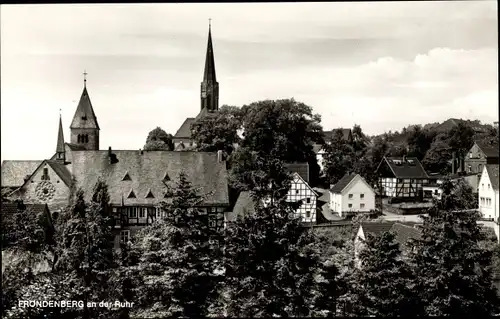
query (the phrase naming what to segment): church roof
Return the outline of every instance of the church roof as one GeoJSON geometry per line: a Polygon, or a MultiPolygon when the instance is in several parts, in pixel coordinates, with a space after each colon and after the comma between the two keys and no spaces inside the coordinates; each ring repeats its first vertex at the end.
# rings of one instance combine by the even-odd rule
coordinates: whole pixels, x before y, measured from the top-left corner
{"type": "Polygon", "coordinates": [[[191,124],[195,122],[195,118],[186,118],[186,119],[176,133],[175,132],[174,138],[191,138],[191,124]]]}
{"type": "Polygon", "coordinates": [[[57,141],[56,152],[59,153],[65,152],[64,139],[62,123],[62,121],[61,117],[60,117],[58,133],[58,137],[57,141]]]}
{"type": "Polygon", "coordinates": [[[203,194],[210,193],[204,203],[208,205],[229,205],[226,164],[218,161],[216,153],[187,151],[183,152],[166,151],[113,150],[112,154],[116,156],[117,163],[111,164],[108,151],[72,151],[72,158],[73,174],[77,182],[77,187],[82,187],[86,195],[90,198],[94,186],[100,176],[108,185],[111,203],[120,204],[123,198],[125,205],[153,205],[165,200],[164,196],[168,183],[176,181],[180,172],[184,171],[194,187],[200,187],[203,194]],[[128,198],[131,192],[135,193],[135,198],[128,198]],[[148,197],[149,191],[153,194],[153,198],[148,197]],[[123,180],[127,173],[129,178],[123,180]]]}
{"type": "Polygon", "coordinates": [[[203,81],[206,82],[211,82],[215,83],[216,82],[216,78],[215,63],[213,50],[211,33],[211,29],[209,27],[208,39],[206,57],[203,81]]]}
{"type": "Polygon", "coordinates": [[[65,145],[67,145],[71,151],[84,150],[86,149],[84,145],[74,144],[69,143],[65,143],[65,145]]]}
{"type": "Polygon", "coordinates": [[[87,91],[86,87],[84,87],[81,97],[79,102],[74,116],[70,128],[84,128],[99,129],[99,127],[96,116],[93,109],[88,92],[87,91]]]}
{"type": "Polygon", "coordinates": [[[47,164],[52,168],[61,179],[68,187],[71,186],[72,182],[72,177],[71,173],[68,169],[67,166],[60,162],[53,160],[46,160],[47,164]]]}
{"type": "Polygon", "coordinates": [[[36,169],[43,161],[39,160],[36,161],[32,160],[25,161],[13,160],[7,160],[2,162],[1,171],[1,187],[20,187],[25,183],[25,178],[31,176],[36,169]]]}

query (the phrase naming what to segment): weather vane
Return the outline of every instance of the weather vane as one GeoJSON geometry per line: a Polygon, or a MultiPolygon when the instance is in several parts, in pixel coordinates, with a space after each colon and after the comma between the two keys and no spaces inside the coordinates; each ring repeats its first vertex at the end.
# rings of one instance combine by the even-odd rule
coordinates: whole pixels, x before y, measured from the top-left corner
{"type": "Polygon", "coordinates": [[[83,74],[84,76],[84,86],[86,86],[86,80],[87,82],[86,77],[88,73],[86,71],[85,69],[83,74]]]}
{"type": "Polygon", "coordinates": [[[211,26],[211,20],[213,19],[209,18],[209,29],[211,26]]]}

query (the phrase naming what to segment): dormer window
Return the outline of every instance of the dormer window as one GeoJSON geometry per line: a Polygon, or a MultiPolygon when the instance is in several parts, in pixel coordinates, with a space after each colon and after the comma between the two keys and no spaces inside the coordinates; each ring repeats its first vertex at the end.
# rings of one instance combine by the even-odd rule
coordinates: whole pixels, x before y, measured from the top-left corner
{"type": "Polygon", "coordinates": [[[136,196],[133,190],[132,189],[127,198],[136,198],[136,196]]]}
{"type": "Polygon", "coordinates": [[[163,182],[167,182],[171,180],[168,174],[169,173],[165,173],[165,175],[163,179],[163,182]]]}
{"type": "Polygon", "coordinates": [[[155,198],[151,191],[152,190],[149,190],[145,198],[155,198]]]}
{"type": "Polygon", "coordinates": [[[130,176],[129,175],[127,171],[122,180],[123,181],[127,181],[131,180],[130,176]]]}

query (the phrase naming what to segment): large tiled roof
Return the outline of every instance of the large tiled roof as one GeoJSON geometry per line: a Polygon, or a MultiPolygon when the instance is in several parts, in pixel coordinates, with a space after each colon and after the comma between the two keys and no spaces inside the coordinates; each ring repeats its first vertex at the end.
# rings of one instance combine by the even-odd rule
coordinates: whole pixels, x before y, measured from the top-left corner
{"type": "Polygon", "coordinates": [[[2,203],[0,207],[1,207],[1,211],[2,217],[4,217],[12,215],[18,213],[20,210],[27,210],[35,214],[37,214],[44,213],[49,211],[47,205],[45,204],[24,204],[22,205],[26,206],[21,209],[20,208],[18,203],[2,203]]]}
{"type": "Polygon", "coordinates": [[[35,169],[44,161],[15,161],[7,160],[3,162],[1,168],[1,187],[19,187],[23,185],[26,177],[31,176],[35,169]]]}
{"type": "Polygon", "coordinates": [[[239,216],[243,217],[247,215],[255,213],[255,203],[254,198],[253,200],[249,191],[242,191],[239,195],[232,212],[228,212],[226,215],[226,221],[231,222],[236,221],[239,216]]]}
{"type": "Polygon", "coordinates": [[[195,118],[186,118],[186,119],[176,133],[175,132],[174,138],[191,138],[191,124],[195,122],[195,118]]]}
{"type": "Polygon", "coordinates": [[[487,172],[490,179],[490,182],[493,189],[497,191],[499,190],[499,165],[497,164],[487,164],[486,167],[487,172]]]}
{"type": "Polygon", "coordinates": [[[72,177],[71,173],[68,169],[64,164],[57,161],[51,160],[47,160],[48,165],[52,168],[61,179],[67,186],[71,186],[72,182],[72,177]]]}
{"type": "Polygon", "coordinates": [[[67,145],[71,151],[80,150],[85,150],[85,146],[83,145],[73,144],[69,143],[65,143],[65,145],[67,145]]]}
{"type": "Polygon", "coordinates": [[[78,187],[82,187],[87,197],[91,196],[93,188],[99,177],[102,177],[109,187],[110,199],[113,204],[120,204],[123,198],[125,205],[153,205],[164,200],[164,194],[167,189],[166,184],[177,181],[180,172],[184,171],[194,187],[200,187],[203,194],[212,193],[206,199],[205,204],[228,205],[228,187],[226,166],[225,162],[218,162],[216,153],[201,152],[149,151],[123,150],[113,150],[112,154],[116,157],[117,162],[111,165],[108,151],[78,151],[72,152],[72,170],[78,187]],[[151,190],[154,198],[145,198],[151,190]],[[123,180],[128,173],[130,180],[123,180]],[[129,196],[132,190],[135,196],[129,196]]]}
{"type": "Polygon", "coordinates": [[[429,178],[425,170],[418,159],[414,157],[409,157],[405,160],[401,157],[384,157],[382,161],[385,161],[394,174],[396,178],[429,178]]]}
{"type": "Polygon", "coordinates": [[[346,140],[348,140],[351,133],[351,129],[347,128],[339,128],[329,131],[325,131],[324,134],[325,140],[330,140],[334,135],[336,130],[341,129],[343,133],[343,138],[346,140]]]}
{"type": "Polygon", "coordinates": [[[99,129],[99,124],[98,126],[97,118],[94,112],[86,87],[84,87],[81,97],[73,118],[72,122],[70,126],[72,128],[86,128],[99,129]]]}
{"type": "Polygon", "coordinates": [[[344,188],[358,175],[355,174],[346,174],[329,190],[333,193],[341,193],[344,188]]]}
{"type": "Polygon", "coordinates": [[[365,235],[370,234],[376,236],[384,232],[386,232],[390,231],[395,222],[389,221],[387,222],[362,222],[361,225],[362,229],[363,227],[363,232],[365,235]]]}
{"type": "Polygon", "coordinates": [[[297,173],[303,179],[308,183],[309,183],[309,164],[307,163],[287,163],[283,165],[287,171],[291,173],[297,173]]]}
{"type": "Polygon", "coordinates": [[[498,158],[499,156],[499,147],[498,143],[488,143],[484,141],[476,141],[475,143],[481,150],[487,158],[498,158]]]}

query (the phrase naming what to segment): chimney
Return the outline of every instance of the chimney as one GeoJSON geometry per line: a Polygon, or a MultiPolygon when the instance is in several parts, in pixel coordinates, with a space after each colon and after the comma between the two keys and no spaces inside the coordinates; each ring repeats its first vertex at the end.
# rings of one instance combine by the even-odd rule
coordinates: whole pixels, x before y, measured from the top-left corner
{"type": "Polygon", "coordinates": [[[219,163],[223,162],[223,152],[222,150],[218,150],[217,153],[217,160],[219,163]]]}
{"type": "Polygon", "coordinates": [[[108,151],[108,156],[111,157],[112,155],[112,150],[111,146],[109,146],[108,151]]]}
{"type": "Polygon", "coordinates": [[[114,164],[118,162],[117,155],[112,153],[111,145],[108,150],[108,155],[110,162],[110,164],[114,164]]]}

